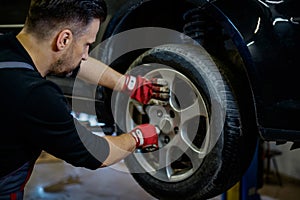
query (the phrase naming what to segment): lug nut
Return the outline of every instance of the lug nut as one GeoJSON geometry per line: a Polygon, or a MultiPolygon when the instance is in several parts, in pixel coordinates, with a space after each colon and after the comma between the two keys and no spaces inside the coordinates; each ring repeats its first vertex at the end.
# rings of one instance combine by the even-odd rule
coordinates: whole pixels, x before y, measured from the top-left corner
{"type": "Polygon", "coordinates": [[[179,130],[179,128],[178,127],[174,127],[174,133],[177,134],[179,130]]]}
{"type": "Polygon", "coordinates": [[[160,110],[157,111],[157,116],[160,117],[162,117],[163,116],[163,112],[160,110]]]}
{"type": "Polygon", "coordinates": [[[167,136],[165,136],[163,141],[166,145],[167,144],[170,142],[170,138],[167,136]]]}

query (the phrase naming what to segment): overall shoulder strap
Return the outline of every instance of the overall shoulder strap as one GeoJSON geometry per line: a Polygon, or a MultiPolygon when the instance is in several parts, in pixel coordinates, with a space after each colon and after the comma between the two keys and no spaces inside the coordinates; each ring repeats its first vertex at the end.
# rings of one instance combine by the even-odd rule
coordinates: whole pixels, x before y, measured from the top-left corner
{"type": "Polygon", "coordinates": [[[31,175],[33,169],[34,163],[33,159],[32,161],[27,162],[20,167],[16,170],[5,176],[1,178],[0,179],[0,200],[23,200],[25,186],[31,175]]]}
{"type": "Polygon", "coordinates": [[[6,62],[0,62],[0,69],[7,68],[24,68],[34,70],[33,66],[32,66],[27,63],[23,62],[8,61],[6,62]]]}

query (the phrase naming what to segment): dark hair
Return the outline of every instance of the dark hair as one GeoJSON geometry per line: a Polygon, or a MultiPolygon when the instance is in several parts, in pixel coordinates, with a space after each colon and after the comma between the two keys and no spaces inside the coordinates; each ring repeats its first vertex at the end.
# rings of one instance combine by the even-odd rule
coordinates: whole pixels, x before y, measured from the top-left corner
{"type": "Polygon", "coordinates": [[[52,31],[62,27],[66,27],[70,29],[75,36],[80,34],[80,33],[84,32],[86,26],[94,19],[99,19],[102,23],[105,19],[107,14],[107,10],[106,3],[102,0],[31,0],[31,2],[29,10],[25,24],[26,31],[37,35],[38,37],[43,38],[47,37],[52,31]]]}

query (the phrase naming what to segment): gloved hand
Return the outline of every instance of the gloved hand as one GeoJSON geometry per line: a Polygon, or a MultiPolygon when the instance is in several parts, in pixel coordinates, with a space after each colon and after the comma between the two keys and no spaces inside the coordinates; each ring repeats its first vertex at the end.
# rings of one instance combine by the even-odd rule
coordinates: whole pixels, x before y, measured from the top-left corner
{"type": "Polygon", "coordinates": [[[133,99],[134,99],[143,104],[151,104],[166,105],[168,102],[170,96],[169,95],[169,91],[168,84],[165,80],[157,78],[153,78],[149,80],[141,76],[137,76],[137,77],[129,75],[125,75],[125,83],[124,83],[122,91],[126,93],[133,99]]]}
{"type": "Polygon", "coordinates": [[[132,135],[136,142],[136,148],[140,148],[147,151],[153,151],[157,149],[158,149],[158,139],[159,129],[154,126],[155,125],[147,124],[143,124],[134,128],[130,133],[132,135]]]}

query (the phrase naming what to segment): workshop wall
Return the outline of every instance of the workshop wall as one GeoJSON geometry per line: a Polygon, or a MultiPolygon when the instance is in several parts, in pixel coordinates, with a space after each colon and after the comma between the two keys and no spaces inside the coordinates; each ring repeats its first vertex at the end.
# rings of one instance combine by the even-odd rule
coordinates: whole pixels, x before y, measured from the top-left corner
{"type": "MultiPolygon", "coordinates": [[[[300,180],[300,149],[296,149],[291,151],[290,148],[292,143],[286,143],[288,144],[280,145],[271,144],[271,148],[276,148],[282,152],[282,155],[276,156],[276,160],[278,165],[278,169],[280,173],[286,175],[290,177],[295,178],[300,180]]],[[[274,168],[274,167],[271,162],[272,171],[274,168]]]]}

